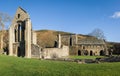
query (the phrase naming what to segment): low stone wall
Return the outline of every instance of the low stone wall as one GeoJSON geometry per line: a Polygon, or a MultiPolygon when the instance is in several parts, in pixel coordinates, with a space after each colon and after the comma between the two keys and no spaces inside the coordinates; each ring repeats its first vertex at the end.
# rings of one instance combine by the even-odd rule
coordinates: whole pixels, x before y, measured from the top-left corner
{"type": "Polygon", "coordinates": [[[46,60],[59,61],[71,62],[75,62],[79,64],[86,64],[95,63],[99,63],[94,59],[77,59],[65,58],[55,58],[53,59],[46,59],[46,60]]]}
{"type": "Polygon", "coordinates": [[[31,45],[31,54],[32,58],[40,58],[40,47],[38,45],[32,44],[31,45]]]}
{"type": "Polygon", "coordinates": [[[120,62],[120,56],[112,56],[111,57],[101,58],[96,59],[101,62],[120,62]]]}
{"type": "Polygon", "coordinates": [[[110,57],[101,58],[91,59],[78,59],[64,58],[57,58],[49,59],[45,59],[47,60],[60,61],[71,62],[75,62],[79,64],[89,64],[94,63],[99,64],[105,62],[120,62],[120,56],[112,56],[110,57]]]}
{"type": "Polygon", "coordinates": [[[69,47],[67,46],[62,46],[62,48],[44,48],[42,52],[42,58],[48,59],[59,58],[69,56],[69,47]]]}

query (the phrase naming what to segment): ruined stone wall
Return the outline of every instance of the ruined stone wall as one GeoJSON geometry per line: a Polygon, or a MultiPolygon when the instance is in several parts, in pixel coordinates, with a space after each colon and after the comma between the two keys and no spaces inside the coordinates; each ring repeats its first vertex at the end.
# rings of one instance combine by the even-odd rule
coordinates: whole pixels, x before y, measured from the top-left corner
{"type": "Polygon", "coordinates": [[[75,46],[77,44],[78,40],[78,36],[76,35],[71,35],[71,38],[72,42],[71,40],[72,44],[71,42],[72,46],[75,46]]]}
{"type": "Polygon", "coordinates": [[[62,45],[73,46],[75,46],[77,42],[77,36],[75,35],[62,35],[61,38],[62,42],[61,40],[62,44],[62,45]]]}
{"type": "Polygon", "coordinates": [[[19,44],[20,43],[13,43],[13,56],[17,56],[18,50],[17,52],[19,44]]]}
{"type": "Polygon", "coordinates": [[[62,48],[44,48],[42,52],[42,58],[47,58],[45,59],[49,58],[47,59],[52,58],[59,58],[69,56],[69,47],[67,46],[62,46],[62,48]]]}
{"type": "Polygon", "coordinates": [[[30,18],[28,13],[20,7],[17,9],[17,11],[11,25],[9,29],[9,55],[14,56],[14,54],[17,56],[22,56],[27,58],[31,58],[31,50],[32,36],[31,37],[32,31],[32,26],[30,18]],[[14,44],[18,43],[18,46],[14,45],[14,44]],[[13,52],[16,51],[16,53],[13,52]]]}
{"type": "Polygon", "coordinates": [[[32,31],[32,42],[33,44],[37,44],[37,36],[36,32],[32,31]]]}
{"type": "Polygon", "coordinates": [[[102,45],[81,45],[81,48],[77,49],[82,52],[86,51],[88,53],[85,55],[103,55],[101,54],[105,53],[105,47],[102,45]]]}
{"type": "Polygon", "coordinates": [[[70,46],[69,49],[70,47],[69,52],[69,54],[72,55],[78,55],[78,46],[70,46]]]}
{"type": "Polygon", "coordinates": [[[38,45],[32,44],[31,45],[31,57],[34,58],[40,58],[40,47],[38,45]]]}
{"type": "Polygon", "coordinates": [[[66,35],[62,36],[61,37],[61,41],[62,45],[64,45],[69,46],[70,44],[70,36],[68,35],[64,36],[66,35]]]}
{"type": "Polygon", "coordinates": [[[100,55],[100,51],[102,51],[103,50],[104,52],[104,47],[101,45],[91,45],[93,46],[88,46],[90,47],[86,49],[89,50],[89,54],[90,56],[90,51],[94,52],[93,53],[92,55],[100,55]]]}

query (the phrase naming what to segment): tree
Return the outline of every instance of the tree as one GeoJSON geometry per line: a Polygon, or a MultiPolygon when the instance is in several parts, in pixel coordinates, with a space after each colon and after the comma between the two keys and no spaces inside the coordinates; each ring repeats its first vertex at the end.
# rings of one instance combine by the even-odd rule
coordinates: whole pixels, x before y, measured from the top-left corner
{"type": "Polygon", "coordinates": [[[93,36],[99,39],[105,40],[106,38],[103,31],[100,29],[97,28],[95,29],[90,33],[87,35],[93,36]]]}
{"type": "Polygon", "coordinates": [[[0,28],[1,32],[0,31],[1,37],[0,36],[1,45],[1,49],[3,53],[3,48],[4,42],[2,42],[7,40],[4,40],[4,36],[7,35],[4,33],[6,33],[5,29],[5,25],[10,22],[11,22],[12,17],[11,19],[10,15],[6,14],[7,13],[0,12],[0,24],[1,30],[0,28]]]}

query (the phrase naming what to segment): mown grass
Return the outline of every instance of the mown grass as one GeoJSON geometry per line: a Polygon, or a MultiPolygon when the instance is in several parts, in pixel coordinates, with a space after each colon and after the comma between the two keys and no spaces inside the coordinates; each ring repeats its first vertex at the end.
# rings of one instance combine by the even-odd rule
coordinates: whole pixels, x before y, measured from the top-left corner
{"type": "Polygon", "coordinates": [[[71,62],[55,61],[44,60],[30,59],[23,58],[13,57],[8,56],[0,55],[0,76],[119,76],[120,74],[120,67],[119,69],[120,65],[120,62],[114,63],[108,63],[92,64],[79,64],[71,62]]]}
{"type": "Polygon", "coordinates": [[[77,59],[91,59],[102,58],[106,56],[104,56],[71,56],[68,58],[77,59]]]}

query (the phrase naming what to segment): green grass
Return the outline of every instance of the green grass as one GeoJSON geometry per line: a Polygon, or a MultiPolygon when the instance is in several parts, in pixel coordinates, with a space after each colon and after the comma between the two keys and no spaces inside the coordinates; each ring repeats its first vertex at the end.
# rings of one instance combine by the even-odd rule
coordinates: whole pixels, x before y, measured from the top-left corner
{"type": "Polygon", "coordinates": [[[0,55],[0,76],[119,76],[120,74],[120,62],[116,63],[108,63],[92,64],[79,64],[71,62],[55,61],[42,60],[32,59],[20,58],[16,57],[12,57],[8,56],[0,55]]]}
{"type": "Polygon", "coordinates": [[[68,58],[77,59],[91,59],[102,58],[106,56],[104,56],[71,56],[68,58]]]}

